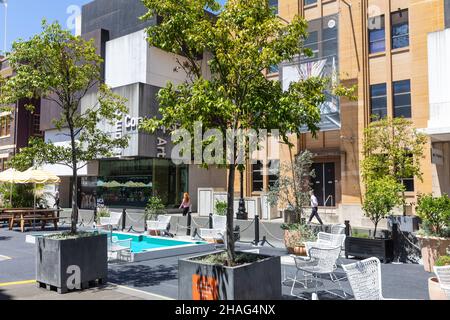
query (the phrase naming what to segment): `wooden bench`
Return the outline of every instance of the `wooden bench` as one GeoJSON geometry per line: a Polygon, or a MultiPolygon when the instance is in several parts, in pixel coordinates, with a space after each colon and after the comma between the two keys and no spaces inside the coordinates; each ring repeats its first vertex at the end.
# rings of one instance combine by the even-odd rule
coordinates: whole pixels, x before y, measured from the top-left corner
{"type": "Polygon", "coordinates": [[[44,230],[47,223],[48,222],[53,222],[56,231],[58,228],[57,222],[61,219],[57,217],[50,217],[44,216],[40,217],[32,216],[34,217],[29,216],[31,217],[25,217],[21,218],[19,222],[20,224],[21,232],[25,232],[25,224],[27,221],[30,226],[34,224],[31,222],[40,222],[42,230],[44,230]]]}
{"type": "Polygon", "coordinates": [[[57,231],[58,227],[58,221],[61,219],[55,215],[61,210],[31,209],[29,210],[6,210],[6,214],[10,216],[9,221],[9,229],[12,230],[15,224],[19,224],[22,232],[24,232],[26,223],[30,225],[34,223],[40,223],[43,230],[48,222],[53,222],[54,226],[57,231]]]}

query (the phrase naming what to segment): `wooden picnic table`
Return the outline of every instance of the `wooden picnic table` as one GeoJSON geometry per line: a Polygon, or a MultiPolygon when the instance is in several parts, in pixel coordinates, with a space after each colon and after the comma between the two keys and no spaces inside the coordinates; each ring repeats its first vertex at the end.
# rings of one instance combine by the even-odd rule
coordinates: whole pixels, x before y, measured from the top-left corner
{"type": "Polygon", "coordinates": [[[59,212],[64,211],[60,209],[44,209],[22,208],[18,209],[6,209],[2,210],[2,215],[8,217],[9,221],[9,230],[12,230],[14,226],[14,223],[20,223],[21,232],[25,232],[25,223],[28,222],[31,224],[36,221],[41,222],[41,226],[44,231],[47,222],[53,222],[56,230],[58,229],[57,223],[59,220],[59,212]]]}

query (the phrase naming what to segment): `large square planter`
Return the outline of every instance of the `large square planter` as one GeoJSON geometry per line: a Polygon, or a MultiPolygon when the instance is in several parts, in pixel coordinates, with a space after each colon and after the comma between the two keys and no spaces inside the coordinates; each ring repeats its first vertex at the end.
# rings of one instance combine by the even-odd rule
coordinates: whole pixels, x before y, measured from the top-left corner
{"type": "Polygon", "coordinates": [[[235,267],[226,267],[222,265],[213,265],[190,259],[179,260],[179,300],[280,300],[282,296],[281,279],[281,261],[279,257],[257,255],[262,259],[256,262],[235,267]]]}
{"type": "Polygon", "coordinates": [[[421,249],[422,259],[425,271],[429,272],[433,272],[433,266],[435,265],[435,261],[441,256],[447,254],[447,250],[450,250],[450,238],[431,237],[427,237],[418,235],[417,237],[419,241],[419,245],[421,249]]]}
{"type": "Polygon", "coordinates": [[[365,258],[376,257],[385,263],[392,261],[394,256],[393,249],[394,245],[392,239],[369,239],[353,237],[347,237],[345,243],[345,254],[347,259],[349,255],[350,256],[354,256],[360,258],[365,258]]]}
{"type": "Polygon", "coordinates": [[[88,288],[93,282],[106,283],[108,271],[107,244],[107,234],[102,234],[72,239],[54,239],[46,237],[38,237],[36,243],[36,279],[40,287],[45,287],[48,289],[55,289],[59,293],[66,293],[71,290],[88,288]]]}

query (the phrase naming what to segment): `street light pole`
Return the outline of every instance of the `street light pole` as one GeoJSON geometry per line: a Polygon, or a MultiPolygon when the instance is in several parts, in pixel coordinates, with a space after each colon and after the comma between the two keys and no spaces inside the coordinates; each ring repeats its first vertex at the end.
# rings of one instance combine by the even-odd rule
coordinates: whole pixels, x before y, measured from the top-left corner
{"type": "Polygon", "coordinates": [[[6,57],[7,47],[7,20],[8,14],[7,16],[8,9],[7,0],[0,0],[0,3],[4,5],[5,10],[4,17],[4,53],[3,53],[6,57]]]}

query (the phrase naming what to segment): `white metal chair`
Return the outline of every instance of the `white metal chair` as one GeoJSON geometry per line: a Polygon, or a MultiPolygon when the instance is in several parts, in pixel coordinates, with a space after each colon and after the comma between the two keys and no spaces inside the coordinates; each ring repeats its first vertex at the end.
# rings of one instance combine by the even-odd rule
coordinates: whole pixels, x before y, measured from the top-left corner
{"type": "Polygon", "coordinates": [[[345,234],[336,234],[321,232],[319,232],[317,238],[318,236],[317,241],[313,242],[305,242],[305,247],[308,254],[309,250],[313,247],[324,248],[333,248],[338,246],[342,248],[342,247],[345,242],[346,237],[345,234]]]}
{"type": "Polygon", "coordinates": [[[124,254],[125,253],[131,253],[131,247],[132,239],[128,239],[120,240],[115,236],[108,238],[108,261],[112,260],[114,255],[117,260],[121,260],[120,259],[124,254]]]}
{"type": "Polygon", "coordinates": [[[343,224],[336,224],[331,226],[331,234],[345,234],[346,228],[347,227],[343,224]]]}
{"type": "Polygon", "coordinates": [[[99,222],[99,227],[107,227],[113,229],[119,229],[119,224],[122,217],[122,213],[120,212],[110,212],[110,216],[108,217],[100,217],[99,222]]]}
{"type": "Polygon", "coordinates": [[[226,244],[226,216],[213,215],[212,220],[213,218],[213,228],[211,229],[200,228],[199,231],[199,236],[203,239],[216,242],[218,241],[222,241],[226,244]]]}
{"type": "Polygon", "coordinates": [[[374,257],[347,265],[342,265],[342,267],[346,273],[354,295],[356,300],[385,300],[382,294],[381,269],[381,261],[377,258],[374,257]]]}
{"type": "Polygon", "coordinates": [[[449,300],[450,300],[450,266],[444,266],[440,267],[434,266],[434,271],[437,276],[441,289],[445,292],[449,300]]]}
{"type": "Polygon", "coordinates": [[[153,231],[154,232],[155,232],[159,235],[164,235],[168,233],[169,231],[170,226],[170,222],[172,217],[168,215],[159,215],[156,221],[147,221],[147,229],[149,233],[153,231]]]}
{"type": "MultiPolygon", "coordinates": [[[[307,289],[308,279],[309,275],[313,277],[315,281],[315,292],[317,296],[318,289],[318,275],[329,275],[332,282],[337,282],[341,291],[342,291],[345,297],[346,294],[342,287],[338,278],[334,274],[336,267],[336,262],[342,249],[339,245],[333,248],[317,247],[310,247],[308,257],[291,256],[294,258],[297,270],[291,289],[291,296],[299,296],[294,294],[295,284],[298,283],[302,284],[307,289]],[[304,278],[304,282],[298,280],[299,273],[303,271],[304,278]]],[[[328,290],[324,290],[330,293],[337,294],[328,290]]]]}

